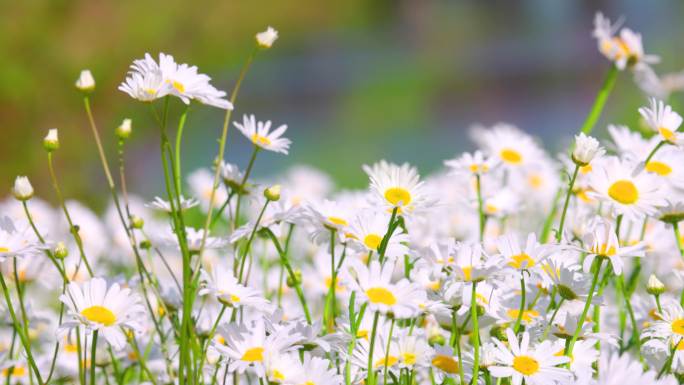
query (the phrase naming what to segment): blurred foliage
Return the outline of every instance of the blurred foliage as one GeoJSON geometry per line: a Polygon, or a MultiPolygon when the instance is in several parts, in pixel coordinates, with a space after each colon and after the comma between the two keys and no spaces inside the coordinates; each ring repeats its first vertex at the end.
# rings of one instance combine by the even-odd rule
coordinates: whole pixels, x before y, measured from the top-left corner
{"type": "MultiPolygon", "coordinates": [[[[94,112],[113,164],[115,157],[114,129],[125,116],[134,120],[134,137],[127,151],[132,191],[149,195],[161,193],[157,132],[147,108],[116,90],[133,59],[162,51],[174,55],[178,61],[192,63],[214,78],[214,85],[230,92],[240,67],[253,46],[253,35],[270,24],[278,29],[281,37],[271,50],[258,55],[236,104],[235,120],[245,113],[255,113],[260,119],[289,124],[288,136],[294,140],[290,156],[265,154],[258,159],[255,173],[265,177],[296,163],[309,163],[331,174],[344,186],[358,187],[367,183],[359,165],[382,158],[415,163],[424,173],[441,167],[441,160],[470,147],[466,129],[473,123],[491,124],[505,119],[542,138],[553,151],[567,143],[586,113],[608,64],[599,55],[590,36],[594,11],[601,10],[614,19],[624,14],[629,26],[643,33],[647,51],[661,55],[665,61],[657,70],[680,70],[684,64],[677,54],[682,48],[682,2],[675,0],[644,4],[638,1],[601,1],[551,2],[540,0],[512,2],[478,1],[374,1],[352,0],[323,2],[314,0],[189,1],[134,1],[0,0],[0,129],[4,135],[0,145],[0,191],[8,191],[15,174],[28,174],[41,196],[51,197],[41,140],[50,127],[59,127],[62,147],[57,155],[58,169],[67,196],[103,204],[103,177],[79,97],[72,85],[82,68],[92,69],[98,84],[93,98],[94,112]]],[[[197,105],[190,113],[184,146],[184,173],[209,164],[216,153],[216,142],[223,116],[222,112],[197,105]]],[[[622,75],[606,111],[611,121],[635,124],[637,108],[644,100],[626,73],[622,75]]],[[[231,130],[228,159],[244,166],[249,150],[244,140],[231,130]]]]}

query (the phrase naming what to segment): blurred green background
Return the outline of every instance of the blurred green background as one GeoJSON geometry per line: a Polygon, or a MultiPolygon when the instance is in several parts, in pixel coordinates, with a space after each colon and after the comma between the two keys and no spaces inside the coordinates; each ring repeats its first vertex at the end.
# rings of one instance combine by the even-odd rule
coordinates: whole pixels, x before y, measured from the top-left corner
{"type": "MultiPolygon", "coordinates": [[[[643,1],[443,1],[433,0],[375,1],[263,0],[227,1],[76,1],[0,0],[0,196],[6,195],[16,174],[29,175],[40,196],[52,198],[41,141],[49,128],[59,127],[62,147],[56,156],[65,194],[98,205],[106,200],[104,180],[79,95],[72,86],[81,69],[90,68],[98,82],[92,105],[112,163],[116,157],[113,130],[125,116],[133,119],[134,133],[127,151],[131,190],[149,196],[162,192],[158,154],[158,132],[145,105],[116,90],[133,59],[162,51],[174,55],[178,62],[192,63],[211,76],[216,87],[230,91],[253,44],[254,34],[272,24],[281,34],[273,48],[256,58],[236,104],[235,119],[252,112],[260,119],[288,124],[293,145],[289,156],[261,153],[254,174],[266,177],[297,163],[308,163],[334,176],[340,187],[360,187],[368,183],[359,166],[382,158],[416,164],[424,174],[440,167],[443,160],[472,147],[467,134],[471,123],[511,122],[536,135],[554,152],[566,145],[585,116],[609,64],[599,54],[591,35],[593,15],[599,9],[613,20],[625,15],[626,25],[642,33],[647,52],[660,55],[664,61],[656,67],[659,73],[683,69],[684,4],[681,0],[643,1]]],[[[223,115],[221,111],[197,105],[189,115],[184,144],[184,173],[209,164],[214,159],[223,115]]],[[[605,122],[636,123],[636,108],[646,101],[628,74],[621,74],[597,134],[604,132],[605,122]]],[[[231,129],[227,158],[244,168],[250,149],[244,139],[231,129]]]]}

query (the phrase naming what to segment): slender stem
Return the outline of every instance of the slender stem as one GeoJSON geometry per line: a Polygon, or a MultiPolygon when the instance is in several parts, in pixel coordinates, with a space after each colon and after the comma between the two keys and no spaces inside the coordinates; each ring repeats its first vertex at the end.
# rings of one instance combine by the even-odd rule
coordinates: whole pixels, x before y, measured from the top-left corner
{"type": "Polygon", "coordinates": [[[393,316],[391,319],[391,323],[385,351],[384,364],[383,385],[387,385],[387,377],[389,357],[393,331],[395,323],[395,320],[393,316]]]}
{"type": "Polygon", "coordinates": [[[618,73],[618,69],[615,65],[611,65],[610,69],[606,75],[602,86],[597,95],[593,105],[581,128],[581,132],[589,135],[600,116],[610,93],[616,81],[618,73]]]}
{"type": "Polygon", "coordinates": [[[562,296],[556,308],[552,314],[551,318],[543,333],[543,335],[542,340],[546,340],[546,338],[553,324],[553,322],[564,301],[566,300],[562,296]]]}
{"type": "Polygon", "coordinates": [[[95,385],[96,363],[97,344],[98,334],[99,330],[94,330],[93,333],[91,350],[90,373],[90,385],[95,385]]]}
{"type": "Polygon", "coordinates": [[[660,141],[653,149],[649,154],[644,162],[644,166],[648,165],[649,162],[652,158],[657,152],[661,147],[667,143],[667,141],[660,141]]]}
{"type": "Polygon", "coordinates": [[[48,168],[55,192],[69,226],[70,231],[77,245],[79,251],[80,257],[84,264],[90,276],[93,277],[93,272],[87,259],[84,250],[82,240],[77,229],[74,225],[64,200],[53,165],[52,152],[48,152],[48,168]]]}
{"type": "Polygon", "coordinates": [[[306,300],[302,290],[300,281],[297,277],[289,262],[286,251],[283,250],[280,243],[275,235],[270,229],[266,228],[266,232],[269,237],[272,241],[280,257],[281,264],[283,265],[288,273],[289,278],[293,283],[295,290],[303,309],[308,324],[311,325],[312,324],[312,320],[306,300]]]}
{"type": "Polygon", "coordinates": [[[337,287],[336,279],[335,256],[335,240],[337,233],[335,229],[331,227],[330,232],[330,243],[331,273],[331,281],[327,296],[326,304],[329,305],[328,311],[326,312],[327,316],[327,322],[326,326],[329,334],[333,332],[335,324],[336,302],[336,285],[337,287]]]}
{"type": "MultiPolygon", "coordinates": [[[[219,141],[219,149],[217,159],[217,165],[214,176],[212,191],[210,195],[209,205],[206,219],[204,227],[204,232],[202,240],[200,244],[199,255],[201,259],[204,248],[209,227],[212,222],[212,216],[216,192],[218,188],[220,175],[220,166],[223,161],[225,154],[225,150],[227,139],[228,128],[232,113],[232,109],[226,109],[226,111],[223,124],[221,137],[219,141]]],[[[259,50],[256,46],[248,57],[242,68],[234,88],[231,94],[230,103],[234,104],[241,85],[243,81],[254,57],[259,50]]]]}
{"type": "Polygon", "coordinates": [[[662,308],[660,299],[660,295],[659,294],[655,294],[654,296],[657,307],[659,313],[662,313],[662,308]]]}
{"type": "Polygon", "coordinates": [[[84,104],[86,112],[93,135],[94,136],[100,159],[102,163],[105,174],[109,187],[112,188],[115,186],[104,152],[98,131],[92,114],[90,105],[89,96],[85,94],[84,99],[84,104]]]}
{"type": "Polygon", "coordinates": [[[371,385],[375,384],[374,378],[373,359],[373,355],[374,351],[377,328],[379,317],[379,311],[376,311],[374,317],[372,326],[368,357],[367,368],[367,377],[366,384],[371,385]]]}
{"type": "Polygon", "coordinates": [[[678,222],[673,225],[674,234],[676,243],[679,251],[682,258],[684,258],[684,247],[682,244],[682,240],[678,226],[678,222]]]}
{"type": "Polygon", "coordinates": [[[383,264],[387,247],[394,231],[398,225],[398,221],[394,219],[396,219],[399,208],[394,206],[388,225],[388,229],[382,240],[380,245],[378,249],[379,259],[380,264],[383,264]]]}
{"type": "Polygon", "coordinates": [[[479,342],[479,326],[478,322],[477,299],[477,294],[476,290],[477,282],[472,282],[471,306],[472,328],[473,329],[471,334],[474,353],[473,370],[473,375],[472,384],[478,384],[479,368],[479,357],[480,351],[479,342]]]}
{"type": "MultiPolygon", "coordinates": [[[[586,302],[581,315],[578,321],[577,328],[574,333],[572,338],[568,344],[565,350],[565,355],[571,358],[572,351],[575,343],[579,337],[589,309],[591,304],[598,280],[600,273],[601,267],[604,257],[597,256],[593,264],[595,269],[589,293],[588,293],[586,302]]],[[[592,320],[595,322],[600,322],[600,320],[592,320]]]]}
{"type": "Polygon", "coordinates": [[[620,290],[625,300],[625,304],[632,326],[632,339],[637,348],[637,350],[640,360],[642,360],[641,349],[641,341],[640,334],[638,326],[633,309],[626,291],[624,280],[624,275],[617,276],[617,282],[618,290],[620,290]]]}
{"type": "Polygon", "coordinates": [[[524,274],[521,270],[521,277],[520,281],[521,291],[521,299],[519,311],[516,321],[514,325],[514,329],[513,329],[516,334],[519,332],[521,323],[525,309],[526,295],[526,287],[525,283],[524,274]]]}
{"type": "Polygon", "coordinates": [[[238,283],[243,283],[242,281],[245,264],[245,262],[250,252],[252,243],[257,231],[260,222],[270,202],[270,200],[266,199],[265,203],[262,208],[255,223],[249,238],[245,246],[241,262],[238,278],[238,283]]]}
{"type": "Polygon", "coordinates": [[[200,369],[197,374],[198,378],[202,375],[202,370],[201,370],[204,366],[204,364],[209,346],[215,335],[218,326],[224,314],[227,306],[223,303],[220,311],[207,337],[206,343],[202,351],[199,367],[200,369]]]}
{"type": "Polygon", "coordinates": [[[237,193],[237,200],[236,207],[234,215],[234,220],[233,227],[237,229],[239,222],[239,218],[241,203],[241,199],[242,193],[245,189],[245,186],[249,177],[255,161],[257,154],[259,151],[260,147],[255,144],[249,162],[242,180],[237,193]]]}
{"type": "Polygon", "coordinates": [[[541,243],[547,243],[548,239],[557,211],[558,207],[558,203],[561,197],[563,189],[559,187],[553,200],[551,209],[544,222],[544,225],[541,233],[540,240],[541,243]]]}
{"type": "Polygon", "coordinates": [[[580,167],[579,165],[576,165],[568,186],[568,191],[567,191],[562,212],[558,231],[556,235],[556,241],[559,242],[561,241],[564,227],[564,224],[571,195],[572,195],[573,187],[577,177],[580,167]]]}
{"type": "Polygon", "coordinates": [[[486,218],[483,207],[483,202],[481,182],[481,175],[476,173],[476,189],[478,205],[479,230],[479,239],[482,243],[484,238],[484,233],[486,222],[486,218]]]}
{"type": "Polygon", "coordinates": [[[28,336],[24,333],[20,323],[17,318],[11,299],[8,288],[4,279],[3,274],[0,274],[0,283],[10,316],[12,320],[14,328],[18,335],[26,353],[29,364],[40,384],[43,383],[39,370],[35,362],[28,336]]]}
{"type": "Polygon", "coordinates": [[[182,137],[185,124],[188,112],[190,106],[188,104],[184,109],[179,119],[177,131],[175,139],[175,150],[174,154],[175,160],[174,178],[176,185],[176,189],[179,195],[182,196],[181,170],[181,149],[182,137]]]}

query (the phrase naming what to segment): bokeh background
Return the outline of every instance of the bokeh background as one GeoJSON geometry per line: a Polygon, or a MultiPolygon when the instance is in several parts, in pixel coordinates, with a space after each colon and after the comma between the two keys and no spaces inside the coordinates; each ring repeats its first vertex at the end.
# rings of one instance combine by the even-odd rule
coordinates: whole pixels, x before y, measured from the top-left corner
{"type": "MultiPolygon", "coordinates": [[[[289,156],[261,153],[254,171],[257,176],[270,176],[292,165],[306,162],[332,175],[341,188],[364,186],[368,181],[359,166],[383,158],[414,163],[424,174],[442,167],[442,160],[472,147],[467,131],[473,123],[511,122],[539,137],[552,152],[566,146],[586,115],[609,63],[599,55],[591,35],[593,15],[598,9],[614,20],[623,15],[628,26],[642,33],[647,52],[661,55],[658,73],[684,69],[684,4],[681,0],[581,1],[454,1],[424,0],[340,1],[296,0],[184,1],[0,0],[0,196],[7,194],[16,174],[29,175],[39,195],[52,198],[41,141],[48,128],[59,127],[62,147],[57,154],[58,170],[66,195],[101,207],[106,201],[104,180],[79,96],[72,85],[82,68],[92,69],[98,84],[93,98],[94,112],[112,162],[115,158],[114,128],[126,117],[133,118],[134,134],[127,150],[131,190],[149,197],[162,191],[158,154],[158,132],[146,106],[116,90],[133,59],[161,51],[174,55],[178,61],[192,63],[211,76],[216,87],[230,91],[253,44],[253,35],[270,24],[280,31],[280,38],[272,49],[258,55],[239,95],[234,118],[248,112],[289,126],[288,135],[294,142],[289,156]]],[[[215,155],[223,114],[218,110],[199,106],[191,109],[184,139],[184,173],[210,164],[215,155]]],[[[636,108],[646,101],[627,73],[622,73],[596,133],[603,136],[607,121],[636,125],[636,108]]],[[[229,136],[228,159],[244,167],[251,147],[234,129],[229,136]]],[[[670,101],[679,106],[677,94],[670,101]]]]}

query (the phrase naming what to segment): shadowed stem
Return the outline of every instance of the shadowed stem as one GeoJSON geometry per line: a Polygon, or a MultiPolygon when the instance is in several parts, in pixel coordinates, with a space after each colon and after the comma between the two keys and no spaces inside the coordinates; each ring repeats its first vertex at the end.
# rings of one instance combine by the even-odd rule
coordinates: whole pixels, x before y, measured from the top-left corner
{"type": "Polygon", "coordinates": [[[570,198],[572,194],[574,184],[576,180],[580,167],[579,165],[576,165],[568,186],[568,191],[567,191],[562,212],[558,231],[556,235],[556,241],[559,242],[561,241],[563,232],[564,224],[566,216],[570,198]]]}

